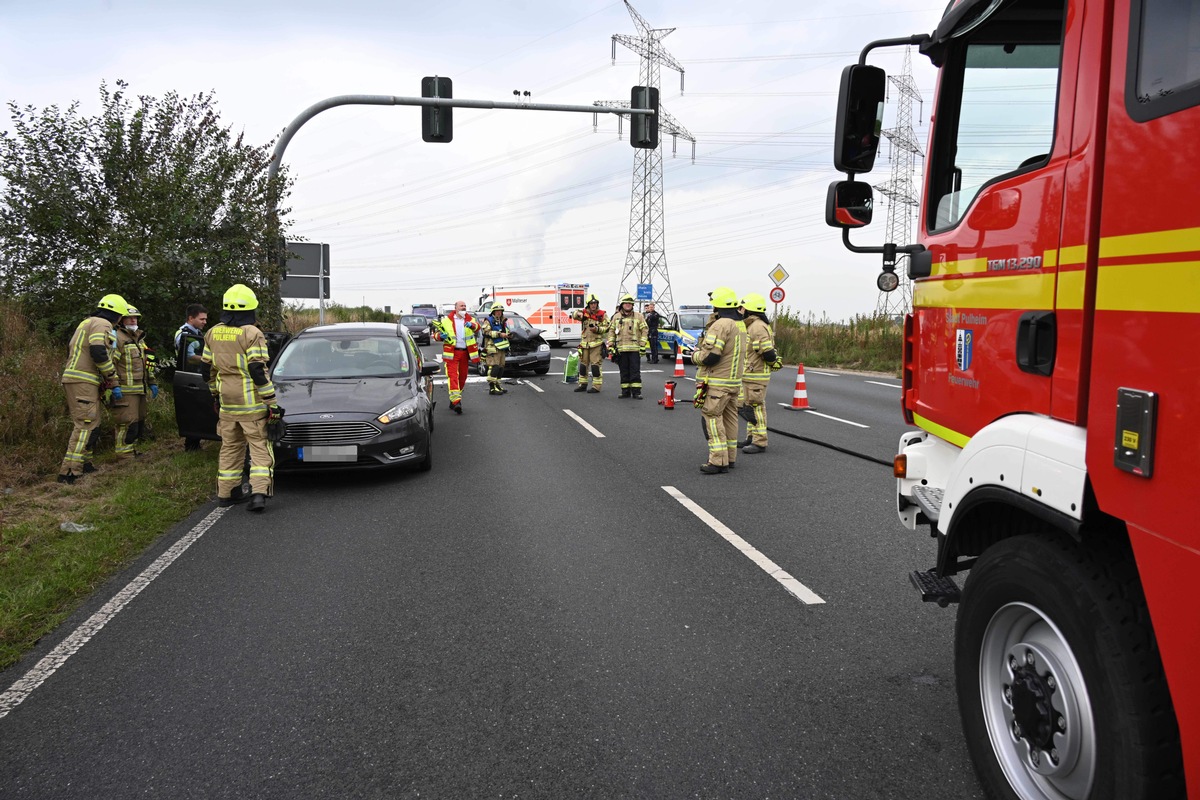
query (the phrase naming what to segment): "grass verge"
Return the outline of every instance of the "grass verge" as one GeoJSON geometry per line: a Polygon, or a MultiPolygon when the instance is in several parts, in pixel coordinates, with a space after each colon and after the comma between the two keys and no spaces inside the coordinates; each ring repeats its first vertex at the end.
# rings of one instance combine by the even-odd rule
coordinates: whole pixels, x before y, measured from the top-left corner
{"type": "Polygon", "coordinates": [[[5,489],[0,498],[0,670],[9,666],[72,613],[91,593],[145,550],[156,539],[214,495],[218,443],[207,443],[200,452],[184,452],[171,415],[171,398],[168,391],[150,405],[150,424],[162,433],[155,441],[140,443],[141,458],[119,463],[100,447],[95,462],[99,470],[80,479],[73,485],[57,484],[53,474],[34,485],[5,489]],[[83,532],[63,531],[64,522],[89,527],[83,532]]]}

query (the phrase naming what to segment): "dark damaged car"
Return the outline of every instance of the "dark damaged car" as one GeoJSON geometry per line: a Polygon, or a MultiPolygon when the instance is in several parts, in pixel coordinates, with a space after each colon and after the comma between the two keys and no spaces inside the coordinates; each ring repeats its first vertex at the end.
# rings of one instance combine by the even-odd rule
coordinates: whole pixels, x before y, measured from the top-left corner
{"type": "MultiPolygon", "coordinates": [[[[522,316],[514,313],[504,313],[510,333],[510,346],[506,354],[505,363],[506,374],[519,370],[530,370],[539,376],[549,373],[551,359],[550,344],[541,336],[542,330],[534,327],[522,316]]],[[[477,370],[479,375],[487,376],[487,368],[481,358],[477,370]]],[[[481,325],[486,324],[482,316],[478,319],[481,325]]]]}
{"type": "MultiPolygon", "coordinates": [[[[402,325],[379,323],[344,323],[310,327],[291,338],[272,360],[271,374],[279,404],[285,411],[285,433],[274,446],[277,471],[332,470],[410,465],[424,471],[432,467],[433,404],[430,377],[440,369],[436,362],[423,362],[420,352],[402,325]]],[[[175,371],[176,415],[182,437],[218,439],[210,394],[200,375],[175,371]]]]}

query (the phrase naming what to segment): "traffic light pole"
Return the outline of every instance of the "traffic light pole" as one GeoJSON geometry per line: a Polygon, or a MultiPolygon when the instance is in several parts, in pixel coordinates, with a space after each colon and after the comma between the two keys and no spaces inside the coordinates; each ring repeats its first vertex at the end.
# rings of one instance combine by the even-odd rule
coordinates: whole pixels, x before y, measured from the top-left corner
{"type": "Polygon", "coordinates": [[[607,107],[599,105],[569,105],[423,97],[407,97],[372,95],[343,95],[329,98],[312,105],[293,120],[281,135],[275,146],[268,173],[269,180],[273,180],[278,174],[284,152],[291,139],[304,124],[323,111],[343,105],[394,105],[451,108],[502,109],[586,113],[605,113],[655,116],[655,110],[651,108],[633,108],[607,107]]]}

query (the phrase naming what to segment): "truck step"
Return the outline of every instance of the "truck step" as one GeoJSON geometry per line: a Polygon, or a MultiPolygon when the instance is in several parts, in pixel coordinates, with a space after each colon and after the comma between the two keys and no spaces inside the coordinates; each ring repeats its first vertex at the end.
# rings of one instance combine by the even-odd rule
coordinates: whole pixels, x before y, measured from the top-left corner
{"type": "Polygon", "coordinates": [[[910,580],[914,586],[920,593],[923,602],[936,602],[943,608],[952,603],[959,603],[962,593],[953,578],[938,576],[933,569],[925,571],[914,571],[910,573],[910,580]]]}
{"type": "Polygon", "coordinates": [[[917,504],[924,516],[932,523],[936,523],[939,519],[944,493],[942,489],[919,485],[912,488],[912,500],[917,504]]]}

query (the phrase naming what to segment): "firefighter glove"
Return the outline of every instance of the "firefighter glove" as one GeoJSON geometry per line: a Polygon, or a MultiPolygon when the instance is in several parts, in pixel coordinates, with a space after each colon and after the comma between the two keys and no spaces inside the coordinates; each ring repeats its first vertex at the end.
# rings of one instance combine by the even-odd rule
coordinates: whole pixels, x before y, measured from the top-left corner
{"type": "Polygon", "coordinates": [[[120,386],[118,385],[111,388],[113,400],[123,400],[123,394],[120,386]]]}
{"type": "Polygon", "coordinates": [[[149,387],[150,389],[152,399],[157,399],[159,391],[159,387],[153,384],[149,387]]]}
{"type": "Polygon", "coordinates": [[[708,388],[707,383],[701,382],[697,384],[697,386],[693,401],[694,407],[699,408],[703,406],[706,400],[708,388]]]}
{"type": "Polygon", "coordinates": [[[771,371],[776,371],[780,370],[783,366],[783,361],[781,357],[769,364],[771,371]]]}
{"type": "Polygon", "coordinates": [[[277,421],[284,418],[285,409],[277,404],[272,404],[267,407],[268,417],[267,416],[268,423],[277,421]]]}

